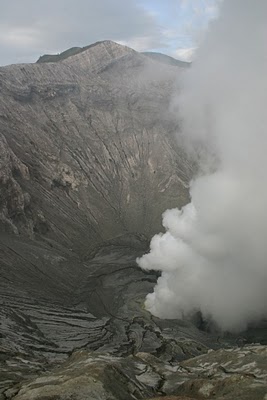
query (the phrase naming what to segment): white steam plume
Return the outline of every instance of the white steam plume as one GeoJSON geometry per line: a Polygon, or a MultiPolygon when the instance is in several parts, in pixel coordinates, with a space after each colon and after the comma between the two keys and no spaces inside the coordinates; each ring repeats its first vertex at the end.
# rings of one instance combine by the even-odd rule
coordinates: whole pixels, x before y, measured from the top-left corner
{"type": "MultiPolygon", "coordinates": [[[[185,75],[180,94],[176,100],[184,136],[194,144],[204,143],[208,152],[216,157],[207,157],[209,172],[191,182],[191,202],[181,210],[175,209],[166,211],[163,216],[163,223],[166,233],[157,235],[152,239],[150,253],[138,260],[140,268],[163,271],[153,292],[146,297],[146,308],[156,316],[167,318],[178,318],[200,310],[204,317],[213,319],[222,330],[238,331],[246,328],[247,324],[267,317],[267,103],[267,0],[226,0],[221,4],[220,17],[213,22],[192,66],[185,75]]],[[[208,171],[206,164],[202,170],[208,171]]]]}

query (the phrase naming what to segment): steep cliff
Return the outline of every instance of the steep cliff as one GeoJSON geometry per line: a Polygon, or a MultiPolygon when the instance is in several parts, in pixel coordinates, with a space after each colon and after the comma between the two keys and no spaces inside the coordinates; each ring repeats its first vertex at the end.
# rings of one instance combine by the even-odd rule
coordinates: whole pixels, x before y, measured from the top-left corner
{"type": "Polygon", "coordinates": [[[12,154],[9,158],[10,182],[2,196],[1,209],[2,214],[1,223],[5,228],[16,233],[47,238],[82,253],[103,240],[129,232],[141,233],[150,236],[160,228],[160,215],[168,207],[184,204],[188,198],[187,184],[191,176],[191,167],[181,149],[177,148],[174,136],[178,128],[168,111],[173,84],[183,69],[175,66],[169,66],[153,60],[126,47],[107,41],[91,46],[86,50],[57,63],[14,65],[0,69],[0,131],[5,139],[1,139],[6,152],[12,154]],[[7,204],[11,186],[14,192],[20,190],[21,196],[27,193],[25,204],[7,204]],[[15,156],[18,167],[13,167],[15,156]],[[27,172],[21,173],[21,165],[27,172]]]}
{"type": "Polygon", "coordinates": [[[173,89],[187,65],[176,63],[161,55],[147,55],[105,40],[82,49],[74,48],[57,57],[41,58],[37,64],[12,65],[0,69],[0,319],[0,399],[138,399],[163,394],[194,396],[202,398],[225,395],[225,387],[236,379],[241,388],[236,394],[263,395],[266,373],[262,362],[266,347],[250,347],[247,352],[218,353],[207,350],[236,346],[240,343],[266,340],[266,326],[246,332],[238,339],[232,335],[223,335],[204,324],[199,315],[194,316],[194,320],[158,320],[143,309],[144,296],[152,289],[158,277],[155,272],[146,273],[137,267],[135,260],[147,250],[149,237],[161,229],[161,213],[167,208],[181,206],[188,201],[188,184],[195,168],[175,139],[180,127],[169,109],[173,89]],[[236,367],[236,358],[245,356],[241,367],[236,367]],[[212,386],[207,381],[209,374],[214,374],[212,386]],[[214,357],[220,360],[214,369],[214,357]],[[196,356],[201,357],[191,361],[184,361],[196,356]]]}
{"type": "Polygon", "coordinates": [[[107,41],[90,46],[76,53],[70,52],[58,62],[17,65],[0,68],[0,226],[1,358],[1,388],[5,388],[46,368],[52,363],[64,359],[76,348],[97,349],[109,343],[109,349],[120,354],[142,346],[142,339],[136,346],[128,333],[134,316],[141,315],[141,325],[136,323],[136,329],[143,331],[143,311],[135,305],[129,305],[134,297],[139,303],[156,278],[146,276],[135,264],[135,257],[145,251],[148,237],[160,228],[161,214],[168,206],[184,204],[188,198],[188,181],[193,171],[183,152],[177,147],[174,135],[178,128],[168,111],[172,86],[183,70],[176,66],[169,66],[153,60],[126,47],[107,41]],[[119,237],[102,258],[97,255],[105,241],[119,237]],[[124,308],[127,304],[132,310],[126,318],[124,308]],[[122,280],[124,285],[118,286],[117,279],[122,280]],[[119,298],[125,298],[125,306],[119,298]]]}

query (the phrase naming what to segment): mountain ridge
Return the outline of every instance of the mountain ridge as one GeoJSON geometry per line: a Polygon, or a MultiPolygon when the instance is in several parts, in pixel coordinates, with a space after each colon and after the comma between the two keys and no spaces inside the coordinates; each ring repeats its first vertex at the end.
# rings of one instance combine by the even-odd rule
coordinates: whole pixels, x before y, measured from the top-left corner
{"type": "Polygon", "coordinates": [[[110,40],[102,40],[93,43],[89,45],[82,47],[74,47],[67,49],[62,52],[58,54],[46,54],[42,56],[40,56],[36,63],[58,62],[65,60],[70,57],[83,53],[95,47],[102,46],[104,46],[106,49],[111,48],[115,49],[113,48],[123,49],[130,52],[135,51],[129,47],[122,45],[110,40]]]}
{"type": "MultiPolygon", "coordinates": [[[[106,46],[122,46],[125,48],[129,49],[129,52],[136,51],[127,46],[124,46],[110,40],[102,40],[83,47],[72,47],[60,53],[56,54],[45,54],[39,57],[36,63],[44,63],[59,62],[67,59],[68,58],[84,52],[92,48],[102,44],[106,46]]],[[[176,59],[172,57],[161,53],[155,52],[146,51],[139,53],[158,61],[167,64],[182,67],[189,67],[190,63],[176,59]]]]}
{"type": "MultiPolygon", "coordinates": [[[[187,181],[192,169],[181,150],[182,164],[173,148],[178,148],[175,142],[176,122],[171,120],[168,109],[168,99],[171,82],[177,79],[177,67],[163,65],[123,46],[109,42],[96,45],[85,51],[58,63],[24,64],[0,68],[0,84],[2,90],[0,124],[6,143],[28,169],[32,177],[36,176],[35,180],[24,181],[30,196],[33,189],[41,184],[42,190],[57,203],[75,205],[77,216],[89,212],[91,227],[104,239],[99,227],[104,225],[95,219],[96,212],[81,210],[88,201],[78,198],[91,187],[88,197],[95,203],[94,208],[102,207],[99,218],[106,208],[117,222],[112,224],[112,236],[125,233],[125,219],[129,218],[132,206],[134,214],[139,213],[138,199],[147,186],[154,185],[155,196],[166,198],[158,213],[157,228],[160,228],[160,215],[169,202],[170,193],[175,200],[175,187],[181,187],[184,200],[187,196],[187,181]],[[159,159],[159,142],[166,150],[166,160],[162,165],[159,159]],[[122,203],[129,208],[127,213],[119,211],[122,203]],[[113,196],[113,200],[108,200],[106,190],[110,186],[109,196],[113,196]],[[9,122],[11,117],[15,121],[14,130],[9,122]],[[171,165],[179,171],[179,176],[173,172],[171,165]],[[83,165],[85,156],[89,164],[83,165]],[[114,192],[114,183],[119,187],[114,192]],[[40,154],[44,158],[40,164],[40,154]],[[138,186],[142,189],[138,195],[138,186]],[[161,135],[160,131],[169,133],[161,135]],[[126,154],[127,147],[131,153],[126,154]],[[121,169],[120,162],[125,166],[121,169]],[[112,184],[110,173],[114,180],[112,184]],[[92,160],[99,160],[97,164],[92,160]]],[[[149,232],[151,222],[147,223],[141,217],[138,229],[136,224],[138,220],[135,215],[131,220],[136,233],[149,232]]],[[[149,210],[147,217],[155,207],[148,207],[148,203],[152,205],[152,199],[147,191],[148,197],[143,206],[149,210]]],[[[52,220],[59,217],[53,214],[48,232],[57,229],[51,227],[52,220]]],[[[85,223],[81,221],[75,229],[79,232],[85,223]]],[[[107,232],[107,223],[102,229],[107,232]]],[[[51,207],[46,211],[51,215],[51,207]]],[[[9,220],[5,211],[5,220],[9,220]]]]}
{"type": "MultiPolygon", "coordinates": [[[[185,68],[160,62],[126,47],[109,42],[98,44],[56,63],[19,64],[0,68],[0,306],[1,331],[0,336],[0,399],[79,399],[98,398],[120,400],[142,398],[165,394],[189,394],[208,393],[205,368],[200,382],[198,360],[182,364],[187,359],[202,355],[210,377],[214,367],[214,357],[220,357],[220,363],[228,362],[229,346],[235,346],[237,338],[232,335],[222,335],[198,314],[188,320],[160,320],[151,316],[143,307],[144,298],[153,288],[158,277],[156,271],[144,272],[136,265],[136,258],[148,251],[148,240],[161,229],[161,214],[165,209],[185,205],[189,200],[189,182],[196,168],[179,143],[179,124],[170,110],[173,89],[184,72],[185,68]],[[211,352],[223,348],[222,353],[211,352]]],[[[264,376],[263,358],[265,346],[245,349],[244,366],[248,372],[243,380],[242,365],[237,371],[237,398],[246,393],[257,400],[264,389],[264,380],[252,377],[259,372],[264,376]]],[[[264,330],[241,333],[243,341],[264,340],[264,330]]],[[[214,391],[224,392],[224,373],[218,366],[214,391]]],[[[231,363],[236,369],[236,357],[243,357],[242,348],[231,352],[231,363]]],[[[231,384],[233,375],[225,369],[231,384]]]]}

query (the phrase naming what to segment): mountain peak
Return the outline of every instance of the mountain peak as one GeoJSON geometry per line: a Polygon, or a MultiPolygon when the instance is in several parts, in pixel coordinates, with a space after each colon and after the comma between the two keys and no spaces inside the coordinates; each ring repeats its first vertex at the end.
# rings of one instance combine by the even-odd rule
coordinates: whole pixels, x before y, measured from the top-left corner
{"type": "Polygon", "coordinates": [[[99,47],[103,47],[107,49],[115,50],[122,50],[122,48],[124,53],[127,48],[129,52],[135,51],[127,47],[119,44],[113,41],[109,40],[104,40],[102,41],[98,41],[94,43],[87,46],[81,47],[73,47],[66,50],[60,53],[56,54],[47,54],[40,56],[40,57],[37,61],[37,63],[44,63],[59,62],[64,60],[68,58],[85,52],[90,49],[99,47]]]}

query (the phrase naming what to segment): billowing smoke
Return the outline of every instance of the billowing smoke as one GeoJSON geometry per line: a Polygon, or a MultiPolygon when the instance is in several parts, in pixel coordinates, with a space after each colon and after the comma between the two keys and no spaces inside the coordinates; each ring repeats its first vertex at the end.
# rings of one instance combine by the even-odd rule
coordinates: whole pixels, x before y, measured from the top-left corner
{"type": "Polygon", "coordinates": [[[212,24],[191,68],[185,74],[180,93],[175,101],[184,137],[191,143],[190,147],[200,153],[202,175],[193,180],[190,187],[191,203],[181,209],[167,210],[163,215],[163,223],[166,233],[153,236],[150,253],[137,260],[140,267],[147,270],[158,270],[162,272],[153,293],[147,295],[145,306],[153,315],[166,318],[178,318],[200,311],[205,318],[211,318],[222,330],[235,331],[245,329],[248,323],[257,321],[267,316],[267,38],[267,0],[225,0],[221,5],[220,16],[212,24]]]}

